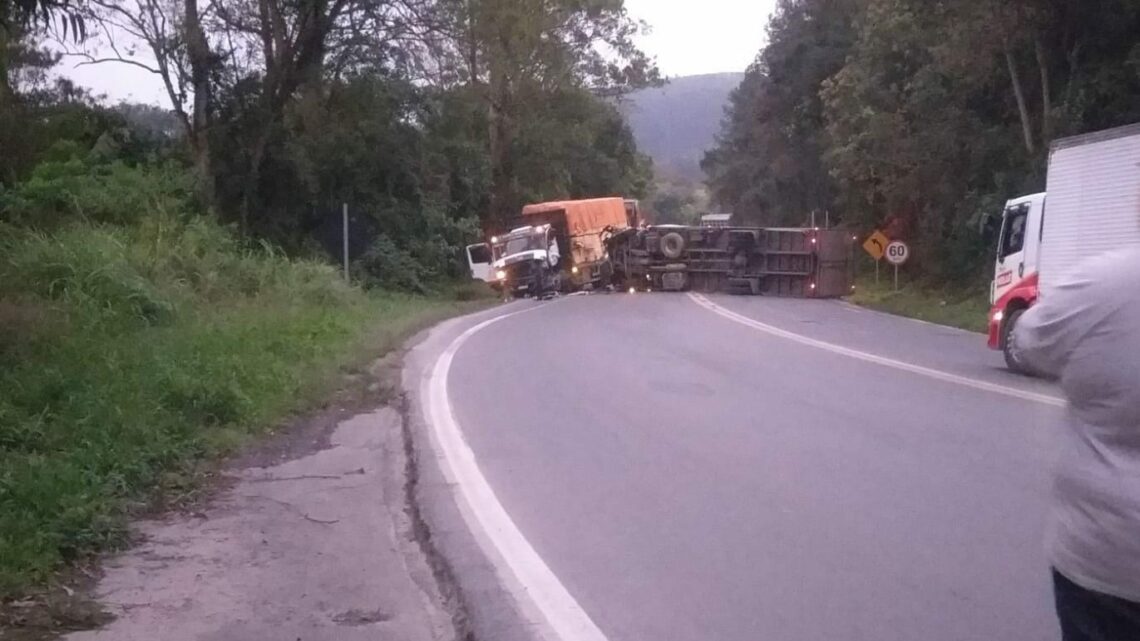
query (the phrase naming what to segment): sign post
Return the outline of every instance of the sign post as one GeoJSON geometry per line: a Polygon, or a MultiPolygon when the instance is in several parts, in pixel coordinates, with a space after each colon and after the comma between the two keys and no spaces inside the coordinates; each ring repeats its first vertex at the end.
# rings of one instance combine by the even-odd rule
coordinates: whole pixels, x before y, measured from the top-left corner
{"type": "Polygon", "coordinates": [[[346,202],[342,204],[342,240],[343,260],[344,278],[346,282],[350,282],[349,246],[349,225],[348,206],[346,202]]]}
{"type": "Polygon", "coordinates": [[[897,293],[899,289],[898,279],[899,267],[907,262],[909,255],[909,247],[905,242],[899,241],[892,241],[887,245],[885,254],[887,261],[893,265],[894,269],[894,289],[897,293]]]}
{"type": "Polygon", "coordinates": [[[862,245],[864,249],[872,258],[875,262],[875,272],[876,284],[879,284],[879,266],[882,259],[890,242],[886,235],[880,231],[876,230],[862,245]]]}

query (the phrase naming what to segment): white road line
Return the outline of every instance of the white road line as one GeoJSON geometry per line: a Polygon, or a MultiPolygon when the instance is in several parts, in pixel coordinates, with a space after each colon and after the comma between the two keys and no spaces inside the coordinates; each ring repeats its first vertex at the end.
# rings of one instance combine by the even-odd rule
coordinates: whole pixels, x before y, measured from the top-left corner
{"type": "Polygon", "coordinates": [[[928,377],[934,379],[1006,396],[1053,406],[1062,407],[1066,405],[1065,399],[1045,394],[1041,394],[958,375],[880,356],[815,339],[760,322],[717,305],[702,295],[690,293],[688,297],[699,305],[721,316],[738,323],[766,333],[812,347],[864,361],[928,377]]]}
{"type": "Polygon", "coordinates": [[[464,519],[482,545],[489,545],[494,549],[485,551],[498,557],[497,570],[523,612],[536,613],[544,620],[536,622],[549,641],[607,641],[605,636],[541,558],[510,517],[481,471],[475,456],[454,416],[447,392],[447,381],[454,356],[466,341],[478,332],[499,321],[540,308],[546,305],[496,317],[477,324],[464,332],[451,343],[436,362],[428,380],[425,409],[442,453],[445,473],[458,490],[464,519]]]}

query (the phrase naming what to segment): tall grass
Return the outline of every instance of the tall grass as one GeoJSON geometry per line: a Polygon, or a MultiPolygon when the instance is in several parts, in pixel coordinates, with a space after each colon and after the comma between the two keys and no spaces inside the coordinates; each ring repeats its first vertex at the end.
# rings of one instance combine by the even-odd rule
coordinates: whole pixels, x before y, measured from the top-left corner
{"type": "Polygon", "coordinates": [[[456,304],[434,299],[364,292],[343,283],[332,269],[318,263],[290,260],[268,247],[244,248],[225,230],[204,219],[177,220],[161,216],[127,228],[74,223],[47,233],[0,225],[0,597],[16,595],[49,578],[61,565],[121,543],[130,511],[159,495],[187,491],[202,459],[221,453],[319,395],[343,366],[361,358],[367,345],[378,355],[428,318],[454,311],[456,304]]]}
{"type": "Polygon", "coordinates": [[[886,273],[878,284],[872,275],[862,274],[858,279],[856,292],[848,299],[853,303],[881,311],[976,332],[985,332],[987,328],[989,304],[987,291],[982,287],[933,287],[910,281],[903,281],[898,291],[894,290],[892,276],[886,273]]]}

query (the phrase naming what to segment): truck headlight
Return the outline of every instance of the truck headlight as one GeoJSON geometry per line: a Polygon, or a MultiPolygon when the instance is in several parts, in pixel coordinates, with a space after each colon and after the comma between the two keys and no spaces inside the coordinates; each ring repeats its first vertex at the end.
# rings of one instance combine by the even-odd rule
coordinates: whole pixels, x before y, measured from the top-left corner
{"type": "Polygon", "coordinates": [[[992,318],[993,322],[999,323],[1003,321],[1004,317],[1004,310],[999,310],[994,313],[992,318]]]}
{"type": "Polygon", "coordinates": [[[573,266],[571,270],[573,274],[577,274],[579,273],[579,269],[578,266],[573,266]]]}
{"type": "Polygon", "coordinates": [[[496,273],[496,278],[501,281],[501,280],[505,280],[507,276],[507,274],[505,270],[498,270],[496,273]]]}

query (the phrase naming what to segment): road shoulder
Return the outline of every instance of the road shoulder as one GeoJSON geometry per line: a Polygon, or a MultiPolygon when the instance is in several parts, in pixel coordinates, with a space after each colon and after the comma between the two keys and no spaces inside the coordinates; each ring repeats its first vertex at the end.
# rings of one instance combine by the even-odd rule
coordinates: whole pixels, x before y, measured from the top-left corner
{"type": "Polygon", "coordinates": [[[60,599],[28,601],[26,624],[0,629],[0,638],[21,641],[52,639],[68,629],[75,631],[65,638],[83,641],[150,639],[188,640],[335,639],[451,640],[461,638],[463,615],[447,586],[441,584],[430,536],[411,501],[416,479],[415,455],[405,421],[405,400],[397,387],[405,353],[399,350],[346,377],[342,387],[321,409],[297,416],[216,469],[191,503],[160,511],[132,524],[132,547],[81,569],[63,585],[60,599]]]}
{"type": "Polygon", "coordinates": [[[222,472],[219,493],[196,510],[135,524],[141,543],[108,561],[93,594],[115,618],[105,628],[68,635],[74,641],[185,639],[249,640],[266,639],[345,640],[383,638],[405,641],[427,641],[456,638],[450,615],[418,542],[405,503],[406,463],[401,414],[389,406],[361,413],[342,406],[328,409],[281,437],[244,455],[222,472]]]}
{"type": "Polygon", "coordinates": [[[422,334],[412,343],[404,363],[402,378],[407,407],[407,424],[415,455],[416,480],[413,504],[430,535],[428,544],[439,584],[450,590],[448,596],[462,615],[458,628],[462,639],[494,639],[498,641],[536,641],[543,638],[539,614],[519,602],[516,597],[518,586],[503,568],[503,559],[493,554],[491,544],[468,527],[453,480],[449,479],[444,471],[443,455],[433,437],[425,406],[425,389],[437,361],[456,338],[479,323],[535,305],[558,304],[522,301],[487,312],[445,322],[422,334]]]}

